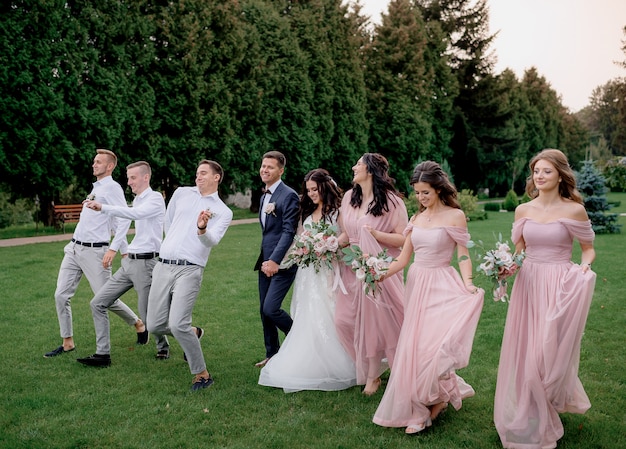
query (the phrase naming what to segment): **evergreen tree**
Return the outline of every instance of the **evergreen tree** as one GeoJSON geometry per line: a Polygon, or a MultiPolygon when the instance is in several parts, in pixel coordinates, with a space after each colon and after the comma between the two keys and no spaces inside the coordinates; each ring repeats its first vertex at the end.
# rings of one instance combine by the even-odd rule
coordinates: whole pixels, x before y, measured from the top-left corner
{"type": "Polygon", "coordinates": [[[311,87],[311,132],[314,137],[311,148],[295,148],[291,150],[298,155],[291,173],[299,184],[305,173],[314,168],[324,167],[344,185],[348,185],[352,178],[351,167],[366,149],[367,131],[365,86],[359,51],[361,42],[358,16],[348,13],[348,7],[339,0],[314,0],[303,2],[293,2],[285,15],[290,22],[294,37],[306,59],[306,74],[311,87]]]}
{"type": "Polygon", "coordinates": [[[559,148],[561,148],[568,154],[568,159],[573,166],[577,166],[585,160],[585,150],[588,145],[590,140],[590,136],[583,124],[579,119],[577,115],[570,112],[564,107],[560,107],[559,142],[559,148]]]}
{"type": "Polygon", "coordinates": [[[393,175],[397,181],[397,187],[404,192],[408,189],[408,178],[412,168],[420,156],[427,158],[437,158],[436,143],[432,123],[433,113],[430,94],[434,91],[435,68],[427,64],[426,59],[428,43],[428,35],[419,10],[412,6],[410,0],[393,0],[389,5],[388,14],[383,14],[382,24],[376,27],[373,41],[364,49],[370,130],[369,151],[382,153],[389,159],[393,175]]]}
{"type": "Polygon", "coordinates": [[[414,0],[415,5],[421,11],[425,24],[437,23],[446,39],[448,45],[447,52],[450,66],[458,84],[458,94],[454,98],[454,113],[450,115],[452,119],[452,137],[450,145],[453,154],[451,164],[457,180],[457,187],[475,190],[483,186],[484,174],[480,164],[481,138],[490,134],[483,129],[477,129],[481,126],[479,117],[486,117],[486,113],[479,110],[479,102],[484,103],[489,85],[482,82],[492,74],[494,62],[493,56],[489,48],[495,36],[488,34],[488,8],[485,0],[414,0]],[[476,97],[482,95],[481,101],[476,97]]]}
{"type": "Polygon", "coordinates": [[[494,62],[494,55],[489,48],[496,35],[489,35],[488,8],[486,0],[414,0],[416,6],[420,9],[425,23],[438,22],[443,32],[448,38],[448,50],[451,65],[458,80],[461,90],[471,91],[481,79],[492,73],[494,62]]]}
{"type": "Polygon", "coordinates": [[[16,196],[33,198],[38,195],[45,209],[57,192],[74,180],[72,160],[77,151],[63,131],[63,124],[72,113],[65,100],[67,86],[73,87],[72,80],[65,76],[59,61],[64,54],[78,51],[71,39],[64,39],[71,25],[62,2],[50,2],[15,1],[3,2],[0,6],[0,88],[0,177],[5,189],[16,196]]]}
{"type": "Polygon", "coordinates": [[[581,170],[577,177],[577,187],[584,197],[584,205],[592,224],[593,230],[597,233],[619,233],[621,225],[617,224],[618,215],[613,213],[609,214],[605,213],[612,207],[608,204],[606,197],[606,184],[605,179],[591,160],[585,160],[581,170]]]}
{"type": "Polygon", "coordinates": [[[530,151],[534,153],[538,152],[545,148],[560,148],[559,141],[559,109],[561,105],[558,95],[551,87],[545,78],[539,74],[536,68],[532,67],[525,72],[521,82],[521,86],[525,94],[528,99],[530,108],[527,113],[525,139],[530,142],[530,151]]]}
{"type": "Polygon", "coordinates": [[[237,77],[238,65],[245,57],[245,40],[239,19],[241,11],[236,2],[223,2],[216,0],[190,0],[183,2],[146,2],[145,11],[155,28],[150,38],[155,47],[155,55],[147,67],[145,77],[155,92],[155,114],[158,126],[150,140],[148,156],[156,166],[156,177],[161,180],[161,187],[169,195],[178,185],[194,183],[194,168],[199,160],[205,158],[214,159],[224,166],[226,174],[224,187],[228,189],[236,172],[231,167],[232,161],[247,161],[247,155],[235,152],[236,141],[233,130],[233,97],[237,89],[237,77]]]}
{"type": "Polygon", "coordinates": [[[622,155],[626,154],[626,77],[611,80],[605,84],[593,90],[590,101],[590,120],[588,124],[592,133],[602,136],[606,140],[614,155],[622,155]]]}
{"type": "Polygon", "coordinates": [[[478,106],[477,111],[482,115],[474,118],[473,123],[479,124],[475,130],[477,137],[474,142],[478,145],[477,157],[483,178],[481,187],[486,188],[493,194],[500,195],[507,191],[515,188],[515,184],[524,174],[530,154],[528,142],[522,137],[525,126],[524,117],[524,111],[528,109],[528,101],[520,87],[519,82],[511,70],[505,70],[501,75],[493,77],[489,76],[484,79],[479,86],[476,97],[478,106]]]}

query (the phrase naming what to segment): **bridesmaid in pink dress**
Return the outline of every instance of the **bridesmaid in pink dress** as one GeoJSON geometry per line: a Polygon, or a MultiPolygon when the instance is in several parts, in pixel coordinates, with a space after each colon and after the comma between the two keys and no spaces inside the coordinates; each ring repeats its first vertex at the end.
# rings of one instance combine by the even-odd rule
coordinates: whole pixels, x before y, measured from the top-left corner
{"type": "Polygon", "coordinates": [[[484,291],[475,287],[472,282],[472,265],[466,244],[469,240],[466,218],[456,198],[457,192],[440,166],[433,161],[424,161],[415,168],[411,182],[420,205],[420,212],[412,217],[405,231],[406,239],[398,260],[392,263],[386,276],[393,276],[407,265],[413,253],[415,258],[408,271],[404,296],[405,316],[399,339],[395,361],[387,388],[373,419],[374,423],[387,427],[406,427],[405,434],[414,435],[425,429],[451,403],[455,409],[461,409],[462,399],[474,395],[474,390],[454,371],[468,365],[477,325],[483,305],[484,291]],[[461,275],[450,264],[456,247],[461,275]]]}
{"type": "Polygon", "coordinates": [[[512,237],[518,252],[526,250],[526,257],[514,283],[504,331],[495,396],[494,421],[504,448],[542,449],[555,448],[564,431],[558,413],[583,413],[591,406],[578,375],[581,340],[594,290],[596,276],[590,269],[595,256],[593,245],[594,235],[580,193],[576,190],[574,175],[564,154],[560,150],[546,149],[531,159],[526,191],[532,199],[516,208],[512,237]],[[582,250],[581,265],[573,263],[571,259],[574,238],[578,239],[582,250]]]}
{"type": "MultiPolygon", "coordinates": [[[[375,295],[364,293],[363,286],[349,267],[343,266],[341,275],[347,294],[338,291],[335,312],[335,324],[340,341],[356,365],[357,384],[365,386],[363,393],[370,396],[377,391],[381,383],[380,376],[386,369],[386,365],[392,366],[403,317],[403,282],[401,272],[380,284],[375,295]]],[[[388,176],[389,163],[382,155],[375,153],[365,153],[353,167],[353,188],[344,195],[340,211],[340,226],[342,233],[339,238],[340,244],[356,244],[366,253],[377,254],[386,247],[390,256],[397,257],[404,240],[402,233],[408,221],[406,206],[395,190],[393,179],[388,176]]]]}

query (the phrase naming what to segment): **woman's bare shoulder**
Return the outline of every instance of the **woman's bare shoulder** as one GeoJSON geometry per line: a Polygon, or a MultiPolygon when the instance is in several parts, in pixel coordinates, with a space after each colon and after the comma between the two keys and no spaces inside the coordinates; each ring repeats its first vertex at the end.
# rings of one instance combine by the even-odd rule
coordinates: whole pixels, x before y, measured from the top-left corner
{"type": "Polygon", "coordinates": [[[467,225],[467,221],[465,213],[461,209],[455,208],[450,207],[445,213],[448,214],[449,220],[453,226],[466,227],[467,225]]]}
{"type": "Polygon", "coordinates": [[[515,210],[515,220],[527,217],[532,219],[533,213],[536,209],[536,200],[532,200],[527,202],[519,204],[515,210]]]}
{"type": "Polygon", "coordinates": [[[565,213],[563,218],[569,218],[574,220],[583,221],[587,221],[589,218],[586,210],[584,205],[572,200],[567,199],[565,204],[564,211],[565,213]]]}

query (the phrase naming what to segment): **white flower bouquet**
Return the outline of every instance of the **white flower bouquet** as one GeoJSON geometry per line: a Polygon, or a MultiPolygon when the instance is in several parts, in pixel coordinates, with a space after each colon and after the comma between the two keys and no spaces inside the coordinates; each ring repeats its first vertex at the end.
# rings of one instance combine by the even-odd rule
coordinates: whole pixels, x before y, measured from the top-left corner
{"type": "Polygon", "coordinates": [[[362,252],[361,248],[355,245],[351,245],[343,248],[342,252],[344,253],[343,260],[355,273],[357,279],[363,282],[363,286],[365,294],[375,294],[377,285],[376,282],[380,280],[387,272],[391,263],[395,259],[387,254],[386,248],[377,255],[370,255],[362,252]]]}
{"type": "MultiPolygon", "coordinates": [[[[520,253],[513,253],[508,242],[502,239],[502,235],[500,233],[494,249],[486,250],[484,254],[479,254],[476,259],[481,263],[476,267],[477,272],[488,277],[493,282],[493,297],[494,301],[508,302],[508,279],[514,275],[522,265],[525,254],[523,251],[520,253]]],[[[476,246],[484,249],[483,242],[479,240],[478,244],[471,241],[468,244],[468,248],[476,246]]]]}

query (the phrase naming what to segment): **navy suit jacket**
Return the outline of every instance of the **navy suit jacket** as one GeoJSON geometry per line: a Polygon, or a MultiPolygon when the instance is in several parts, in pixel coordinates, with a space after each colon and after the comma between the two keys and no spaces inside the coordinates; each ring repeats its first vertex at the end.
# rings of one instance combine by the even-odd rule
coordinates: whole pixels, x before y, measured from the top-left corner
{"type": "MultiPolygon", "coordinates": [[[[272,214],[266,214],[265,221],[265,227],[261,222],[262,234],[261,251],[259,257],[255,266],[255,270],[259,270],[263,261],[270,260],[280,264],[291,245],[297,229],[299,214],[299,197],[297,193],[283,182],[281,182],[272,195],[268,203],[275,203],[275,208],[272,214]]],[[[265,213],[262,206],[263,198],[262,196],[259,217],[265,213]]]]}

